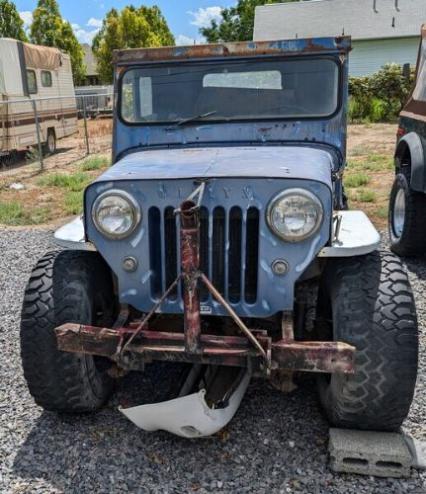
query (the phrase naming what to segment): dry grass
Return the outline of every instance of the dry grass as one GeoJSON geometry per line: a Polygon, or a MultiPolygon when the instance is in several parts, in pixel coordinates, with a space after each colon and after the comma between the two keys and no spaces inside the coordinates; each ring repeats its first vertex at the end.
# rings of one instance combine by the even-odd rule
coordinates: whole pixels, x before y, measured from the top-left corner
{"type": "Polygon", "coordinates": [[[108,156],[100,156],[91,157],[66,167],[60,170],[56,169],[47,170],[37,176],[18,181],[26,187],[22,190],[13,190],[9,188],[0,188],[0,224],[10,226],[37,225],[44,224],[73,215],[81,214],[82,209],[84,188],[109,166],[108,156]]]}
{"type": "Polygon", "coordinates": [[[387,124],[353,125],[349,127],[348,150],[348,164],[345,174],[345,183],[351,209],[360,209],[365,211],[380,230],[386,228],[387,220],[389,195],[394,177],[393,153],[396,141],[396,126],[387,124]]]}
{"type": "MultiPolygon", "coordinates": [[[[81,213],[83,192],[87,184],[96,178],[109,165],[109,155],[101,154],[70,164],[66,162],[48,168],[41,174],[30,177],[18,175],[14,180],[23,184],[25,188],[19,191],[4,187],[0,189],[0,224],[14,226],[43,224],[81,213]]],[[[353,125],[349,127],[348,152],[348,165],[345,175],[345,182],[351,208],[365,210],[379,229],[386,227],[389,191],[393,181],[393,154],[395,142],[395,125],[353,125]]],[[[95,134],[105,137],[111,130],[111,120],[101,120],[90,124],[91,138],[95,134]]]]}

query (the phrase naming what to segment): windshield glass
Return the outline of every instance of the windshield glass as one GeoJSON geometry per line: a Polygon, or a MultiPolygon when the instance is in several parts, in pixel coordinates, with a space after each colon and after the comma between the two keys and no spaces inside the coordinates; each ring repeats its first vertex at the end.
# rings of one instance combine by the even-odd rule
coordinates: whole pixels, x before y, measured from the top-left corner
{"type": "Polygon", "coordinates": [[[192,121],[199,119],[204,121],[291,118],[326,117],[334,113],[338,105],[339,73],[338,66],[332,59],[315,59],[301,60],[263,61],[184,64],[180,65],[131,69],[126,72],[121,82],[121,114],[124,120],[130,123],[173,123],[188,119],[192,121]]]}

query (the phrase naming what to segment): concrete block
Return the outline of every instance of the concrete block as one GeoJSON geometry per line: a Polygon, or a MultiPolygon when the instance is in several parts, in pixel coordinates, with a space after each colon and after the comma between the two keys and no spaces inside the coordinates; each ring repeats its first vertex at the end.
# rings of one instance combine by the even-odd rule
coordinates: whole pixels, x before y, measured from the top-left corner
{"type": "Polygon", "coordinates": [[[409,477],[411,473],[412,456],[403,435],[398,433],[389,433],[336,429],[330,429],[329,451],[330,455],[330,467],[334,472],[350,473],[383,477],[392,477],[396,478],[409,477]]]}
{"type": "Polygon", "coordinates": [[[426,442],[415,439],[409,436],[403,436],[406,442],[412,456],[412,467],[416,469],[422,470],[426,470],[426,442]]]}

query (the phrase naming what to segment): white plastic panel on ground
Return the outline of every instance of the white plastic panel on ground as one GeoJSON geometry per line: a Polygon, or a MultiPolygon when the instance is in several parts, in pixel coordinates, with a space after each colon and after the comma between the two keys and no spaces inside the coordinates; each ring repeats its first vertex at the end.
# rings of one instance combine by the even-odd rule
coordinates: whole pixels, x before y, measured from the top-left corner
{"type": "Polygon", "coordinates": [[[225,408],[215,409],[210,408],[205,399],[206,391],[203,389],[196,393],[159,403],[143,405],[126,409],[120,408],[121,412],[138,427],[146,431],[154,431],[163,430],[184,438],[198,438],[210,436],[220,431],[231,421],[238,409],[244,396],[251,378],[251,372],[249,369],[230,398],[225,408]]]}

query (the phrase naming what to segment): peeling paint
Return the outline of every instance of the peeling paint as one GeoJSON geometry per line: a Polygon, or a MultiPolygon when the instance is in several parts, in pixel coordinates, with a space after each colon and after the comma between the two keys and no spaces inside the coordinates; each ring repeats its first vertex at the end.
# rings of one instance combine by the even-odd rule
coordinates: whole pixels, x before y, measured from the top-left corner
{"type": "Polygon", "coordinates": [[[131,246],[134,248],[135,248],[139,245],[143,238],[145,234],[145,229],[146,228],[142,227],[137,235],[131,242],[131,246]]]}

